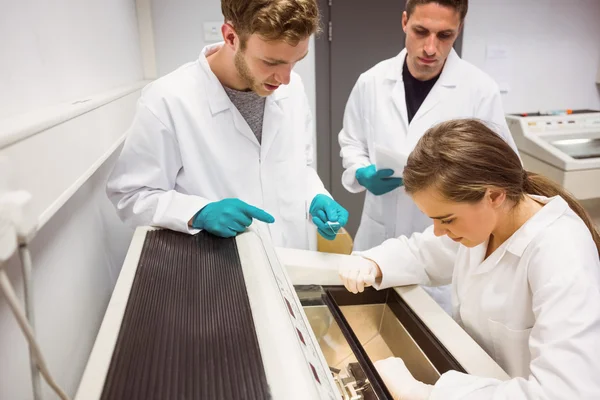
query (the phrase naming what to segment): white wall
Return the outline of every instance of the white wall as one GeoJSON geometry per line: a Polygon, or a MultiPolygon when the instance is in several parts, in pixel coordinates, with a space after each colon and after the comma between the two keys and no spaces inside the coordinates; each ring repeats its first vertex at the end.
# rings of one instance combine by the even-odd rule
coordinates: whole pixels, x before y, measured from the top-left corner
{"type": "Polygon", "coordinates": [[[142,77],[134,0],[48,0],[0,0],[0,119],[26,111],[64,101],[74,100],[138,80],[142,77]]]}
{"type": "Polygon", "coordinates": [[[600,65],[600,0],[471,0],[469,6],[463,45],[463,58],[485,70],[486,45],[502,46],[509,50],[510,64],[508,75],[509,91],[502,96],[506,112],[530,112],[540,110],[589,108],[600,109],[600,88],[595,82],[600,65]]]}
{"type": "MultiPolygon", "coordinates": [[[[151,0],[152,8],[158,76],[165,75],[185,63],[197,59],[203,47],[208,44],[204,40],[203,22],[223,21],[220,4],[220,0],[151,0]]],[[[295,70],[302,77],[313,113],[315,113],[315,75],[314,40],[311,38],[308,56],[295,66],[295,70]]]]}
{"type": "MultiPolygon", "coordinates": [[[[70,396],[74,396],[85,367],[133,232],[122,225],[104,192],[105,182],[115,160],[116,154],[95,173],[42,229],[31,244],[33,264],[34,300],[37,337],[51,372],[60,385],[70,396]]],[[[27,344],[3,298],[0,303],[0,399],[32,399],[27,344]]],[[[17,257],[13,258],[6,267],[12,283],[22,299],[22,280],[17,257]]],[[[45,399],[55,398],[45,386],[45,399]]]]}
{"type": "Polygon", "coordinates": [[[204,40],[203,22],[214,21],[223,21],[220,4],[220,0],[151,0],[158,74],[160,76],[165,75],[183,64],[197,59],[203,47],[207,44],[204,40]]]}
{"type": "MultiPolygon", "coordinates": [[[[45,190],[41,185],[61,181],[66,175],[75,183],[74,169],[108,158],[83,184],[57,213],[48,220],[31,244],[32,253],[35,307],[38,338],[51,370],[60,384],[71,396],[75,393],[125,254],[131,233],[118,219],[104,192],[106,178],[117,154],[108,150],[117,146],[131,120],[138,90],[111,103],[1,149],[0,158],[9,160],[9,169],[0,172],[14,176],[13,188],[28,188],[37,201],[45,190]]],[[[26,113],[34,118],[40,109],[79,98],[93,98],[101,92],[142,80],[142,73],[134,0],[55,0],[51,2],[43,0],[14,1],[0,0],[0,126],[8,126],[15,115],[26,113]]],[[[32,399],[27,345],[4,299],[0,296],[0,399],[32,399]]],[[[20,296],[22,295],[20,272],[17,259],[13,257],[8,264],[7,271],[20,296]]],[[[54,398],[46,387],[46,399],[54,398]]]]}

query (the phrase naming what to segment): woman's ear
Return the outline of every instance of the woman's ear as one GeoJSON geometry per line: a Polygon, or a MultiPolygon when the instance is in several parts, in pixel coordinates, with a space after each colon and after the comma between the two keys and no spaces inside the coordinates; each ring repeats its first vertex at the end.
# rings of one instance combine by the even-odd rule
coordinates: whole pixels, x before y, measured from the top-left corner
{"type": "Polygon", "coordinates": [[[506,200],[506,193],[503,189],[495,188],[488,188],[486,191],[486,198],[490,205],[494,208],[498,208],[502,206],[506,200]]]}

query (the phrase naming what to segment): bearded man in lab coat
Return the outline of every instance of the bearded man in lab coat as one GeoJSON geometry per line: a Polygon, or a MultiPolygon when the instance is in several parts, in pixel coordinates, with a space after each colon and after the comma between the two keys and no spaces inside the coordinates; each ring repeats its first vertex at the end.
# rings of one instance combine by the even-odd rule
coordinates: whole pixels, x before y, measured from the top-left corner
{"type": "MultiPolygon", "coordinates": [[[[432,224],[431,220],[419,210],[404,190],[402,180],[395,171],[388,169],[377,170],[375,166],[375,148],[383,148],[389,152],[408,156],[425,131],[437,123],[451,119],[468,117],[481,119],[491,125],[516,151],[516,147],[507,127],[498,87],[490,77],[459,57],[452,47],[462,28],[468,7],[468,0],[408,0],[401,21],[406,36],[405,47],[396,57],[381,62],[359,76],[346,105],[342,129],[339,135],[344,171],[341,179],[344,187],[353,194],[367,190],[359,228],[356,236],[354,249],[360,251],[373,248],[389,238],[420,232],[432,224]]],[[[446,286],[437,288],[425,288],[446,311],[450,311],[450,289],[446,286]]]]}
{"type": "Polygon", "coordinates": [[[273,243],[278,246],[306,249],[316,247],[316,235],[308,220],[313,221],[321,235],[330,240],[347,221],[348,214],[327,192],[313,167],[312,119],[302,81],[291,68],[307,54],[309,37],[319,29],[319,11],[315,0],[221,0],[225,23],[221,26],[224,42],[205,47],[198,59],[153,82],[144,89],[124,147],[107,186],[107,192],[122,220],[134,225],[152,225],[192,234],[202,230],[224,237],[232,237],[245,230],[255,219],[267,223],[273,243]]]}

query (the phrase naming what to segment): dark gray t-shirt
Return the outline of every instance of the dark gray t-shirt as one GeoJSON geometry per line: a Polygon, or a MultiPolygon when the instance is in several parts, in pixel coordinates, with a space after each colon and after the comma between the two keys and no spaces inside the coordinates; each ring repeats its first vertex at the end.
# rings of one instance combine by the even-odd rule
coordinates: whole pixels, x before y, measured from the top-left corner
{"type": "Polygon", "coordinates": [[[223,86],[229,98],[239,111],[255,135],[259,143],[261,143],[264,112],[266,98],[260,96],[253,91],[239,91],[223,86]]]}

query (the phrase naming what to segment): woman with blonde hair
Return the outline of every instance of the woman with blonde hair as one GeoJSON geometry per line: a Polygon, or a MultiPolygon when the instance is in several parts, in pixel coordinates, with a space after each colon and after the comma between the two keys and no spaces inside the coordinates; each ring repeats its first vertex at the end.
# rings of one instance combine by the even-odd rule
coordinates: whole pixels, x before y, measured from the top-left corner
{"type": "Polygon", "coordinates": [[[455,371],[445,372],[435,385],[427,385],[414,379],[400,358],[391,358],[377,362],[376,367],[395,399],[411,400],[436,399],[600,399],[600,236],[584,209],[569,193],[544,177],[524,170],[518,156],[505,141],[484,124],[476,120],[451,120],[431,128],[421,139],[409,157],[403,176],[406,189],[420,209],[433,220],[433,225],[422,233],[388,240],[379,246],[358,254],[366,260],[358,267],[341,267],[340,275],[347,289],[356,293],[371,284],[377,289],[410,284],[439,285],[452,284],[453,317],[513,379],[502,381],[469,375],[455,371]]]}

